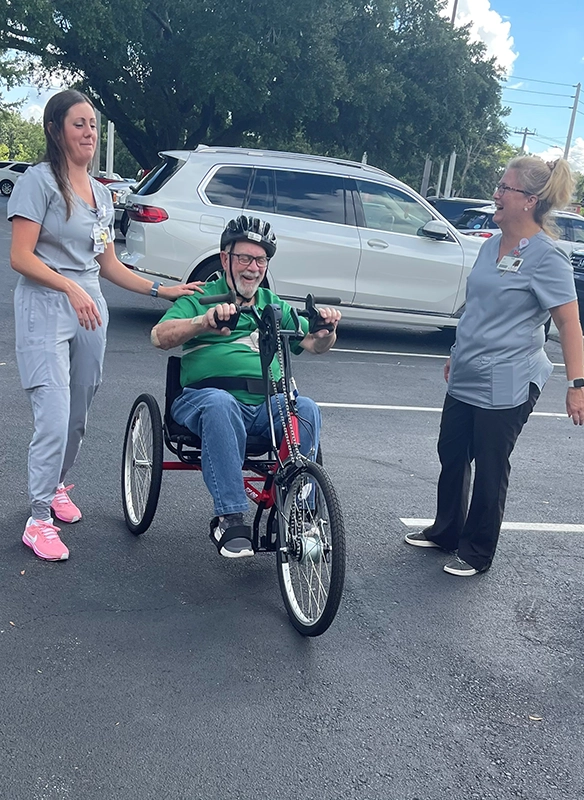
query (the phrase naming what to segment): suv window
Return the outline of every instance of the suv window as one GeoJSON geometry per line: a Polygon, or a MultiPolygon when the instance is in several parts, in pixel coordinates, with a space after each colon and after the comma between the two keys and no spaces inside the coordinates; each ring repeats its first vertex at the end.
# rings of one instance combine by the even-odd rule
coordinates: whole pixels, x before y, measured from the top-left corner
{"type": "Polygon", "coordinates": [[[345,213],[344,182],[342,177],[327,175],[279,170],[274,170],[277,198],[276,213],[315,220],[345,224],[345,213]]]}
{"type": "Polygon", "coordinates": [[[229,167],[221,167],[215,174],[205,189],[205,193],[210,202],[215,205],[228,206],[239,209],[243,208],[248,186],[252,172],[251,168],[227,166],[229,167]]]}
{"type": "Polygon", "coordinates": [[[573,234],[573,241],[579,243],[584,243],[584,219],[582,220],[572,220],[573,234]]]}
{"type": "Polygon", "coordinates": [[[417,201],[404,192],[389,186],[362,181],[357,181],[366,227],[391,232],[413,235],[417,235],[420,228],[433,218],[432,214],[417,201]]]}
{"type": "Polygon", "coordinates": [[[9,161],[0,161],[0,168],[4,168],[10,165],[12,163],[9,161]]]}
{"type": "Polygon", "coordinates": [[[498,227],[493,221],[493,214],[489,212],[482,212],[470,209],[463,213],[456,225],[457,229],[466,230],[493,229],[497,229],[498,227]]]}
{"type": "Polygon", "coordinates": [[[164,159],[144,176],[135,189],[135,193],[141,195],[149,195],[159,191],[178,170],[184,162],[180,162],[178,159],[165,155],[164,159]]]}
{"type": "Polygon", "coordinates": [[[31,164],[26,163],[22,163],[20,164],[16,164],[11,167],[11,171],[13,171],[19,173],[23,173],[27,170],[30,165],[31,164]]]}
{"type": "Polygon", "coordinates": [[[246,208],[250,210],[274,212],[275,205],[274,194],[274,179],[273,170],[269,169],[255,169],[252,185],[250,190],[246,208]]]}

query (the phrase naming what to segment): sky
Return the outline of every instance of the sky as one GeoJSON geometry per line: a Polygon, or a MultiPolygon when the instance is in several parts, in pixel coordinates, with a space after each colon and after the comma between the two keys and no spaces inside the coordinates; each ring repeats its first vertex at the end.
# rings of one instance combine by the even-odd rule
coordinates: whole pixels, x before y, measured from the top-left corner
{"type": "MultiPolygon", "coordinates": [[[[552,5],[542,0],[458,0],[456,25],[471,25],[473,36],[484,42],[490,55],[494,56],[509,77],[504,84],[503,102],[512,110],[506,121],[512,131],[528,129],[537,133],[526,136],[526,150],[550,160],[562,155],[566,144],[577,84],[582,83],[583,87],[576,115],[569,160],[573,168],[584,173],[584,0],[555,0],[552,5]]],[[[521,147],[523,135],[514,133],[508,138],[511,144],[521,147]]],[[[446,12],[451,18],[455,0],[448,0],[446,12]]]]}
{"type": "MultiPolygon", "coordinates": [[[[512,110],[506,121],[512,131],[524,131],[527,127],[526,150],[549,160],[563,154],[569,129],[576,84],[584,82],[584,0],[555,0],[552,5],[542,0],[458,0],[456,25],[471,25],[472,35],[485,43],[489,55],[494,56],[508,76],[503,93],[503,102],[512,110]]],[[[584,173],[584,85],[574,125],[569,161],[574,169],[584,173]]],[[[28,96],[22,111],[23,116],[39,118],[49,93],[39,93],[32,87],[5,94],[7,99],[28,96]]],[[[509,142],[520,147],[524,136],[520,133],[511,133],[509,142]]],[[[451,18],[455,0],[448,0],[444,14],[451,18]]]]}

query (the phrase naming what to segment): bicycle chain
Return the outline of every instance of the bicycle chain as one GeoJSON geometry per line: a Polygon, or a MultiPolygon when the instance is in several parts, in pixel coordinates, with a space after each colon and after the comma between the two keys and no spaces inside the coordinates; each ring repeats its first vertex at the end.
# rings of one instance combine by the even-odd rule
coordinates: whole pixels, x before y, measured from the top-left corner
{"type": "MultiPolygon", "coordinates": [[[[284,398],[285,416],[283,411],[277,386],[272,367],[270,364],[269,371],[269,376],[271,379],[272,387],[276,400],[279,416],[290,455],[296,458],[299,456],[299,446],[292,426],[286,423],[290,420],[291,414],[290,405],[287,390],[283,394],[284,398]]],[[[282,378],[285,374],[283,352],[280,331],[280,323],[276,321],[276,331],[277,353],[278,362],[282,378]]],[[[283,388],[288,389],[288,387],[283,388]]]]}

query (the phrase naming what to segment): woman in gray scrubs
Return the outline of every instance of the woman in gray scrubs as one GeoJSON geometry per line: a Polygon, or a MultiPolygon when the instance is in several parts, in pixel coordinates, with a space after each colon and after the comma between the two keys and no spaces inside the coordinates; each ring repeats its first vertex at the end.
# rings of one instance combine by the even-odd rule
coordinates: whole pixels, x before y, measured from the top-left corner
{"type": "Polygon", "coordinates": [[[31,401],[34,419],[34,433],[29,449],[29,489],[31,512],[22,539],[41,559],[65,561],[70,553],[61,540],[50,511],[63,522],[77,522],[82,513],[69,497],[65,478],[78,453],[85,430],[88,410],[101,379],[109,313],[100,289],[99,275],[128,290],[171,300],[194,291],[195,284],[164,288],[129,271],[116,257],[113,242],[114,212],[110,192],[87,173],[95,151],[98,134],[94,107],[86,96],[71,89],[52,96],[44,111],[44,127],[47,150],[44,162],[29,168],[16,185],[8,203],[8,219],[12,221],[11,265],[20,275],[15,294],[16,352],[21,381],[31,401]]]}
{"type": "Polygon", "coordinates": [[[571,200],[572,180],[567,162],[562,159],[550,164],[532,156],[513,158],[494,193],[496,212],[493,218],[502,232],[486,241],[467,280],[467,301],[445,371],[448,388],[441,420],[438,451],[441,464],[436,517],[432,526],[421,532],[406,535],[406,543],[420,547],[438,547],[457,554],[444,567],[445,572],[465,577],[489,569],[495,552],[502,522],[510,471],[509,458],[516,441],[553,369],[544,351],[544,325],[551,315],[559,331],[568,380],[566,408],[575,425],[584,424],[584,367],[583,344],[572,269],[566,255],[554,246],[551,209],[564,207],[571,200]],[[472,497],[469,505],[471,462],[476,462],[472,497]]]}

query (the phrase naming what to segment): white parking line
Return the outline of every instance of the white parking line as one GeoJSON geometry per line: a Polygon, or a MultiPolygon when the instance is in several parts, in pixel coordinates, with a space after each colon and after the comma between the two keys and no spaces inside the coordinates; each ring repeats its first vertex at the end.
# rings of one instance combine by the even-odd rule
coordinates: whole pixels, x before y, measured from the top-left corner
{"type": "MultiPolygon", "coordinates": [[[[340,403],[328,402],[317,402],[317,405],[324,408],[340,408],[370,410],[399,411],[432,412],[442,412],[442,407],[424,407],[410,406],[388,405],[340,403]]],[[[568,418],[565,411],[560,412],[532,412],[531,417],[543,417],[568,418]]]]}
{"type": "MultiPolygon", "coordinates": [[[[584,533],[584,524],[565,524],[543,523],[521,522],[503,522],[502,527],[503,530],[517,531],[535,531],[550,532],[573,533],[584,533]]],[[[406,527],[428,527],[434,523],[434,519],[408,518],[400,518],[400,520],[406,527]]]]}
{"type": "MultiPolygon", "coordinates": [[[[419,358],[432,358],[445,360],[449,357],[448,355],[405,352],[382,351],[376,350],[363,350],[339,348],[335,347],[330,351],[333,352],[350,353],[362,355],[366,354],[419,358]]],[[[552,362],[553,367],[565,367],[564,363],[556,363],[552,362]]]]}

